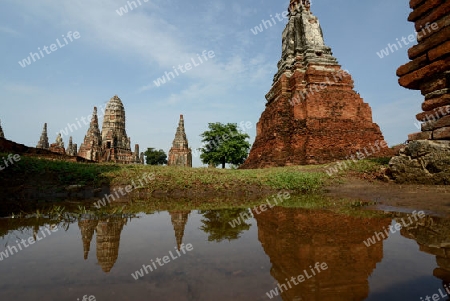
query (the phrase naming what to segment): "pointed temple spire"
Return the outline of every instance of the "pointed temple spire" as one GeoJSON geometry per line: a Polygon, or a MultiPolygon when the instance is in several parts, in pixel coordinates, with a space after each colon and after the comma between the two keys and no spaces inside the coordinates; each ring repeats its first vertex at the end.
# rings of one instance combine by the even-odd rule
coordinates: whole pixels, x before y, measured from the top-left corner
{"type": "MultiPolygon", "coordinates": [[[[331,48],[325,45],[323,34],[318,18],[311,13],[309,0],[291,0],[289,6],[289,20],[282,34],[282,53],[271,89],[266,95],[267,104],[257,124],[256,137],[248,158],[241,168],[261,168],[275,166],[321,164],[342,160],[375,144],[379,146],[384,139],[379,126],[372,121],[372,110],[354,90],[353,80],[348,72],[344,71],[333,56],[331,48]]],[[[371,156],[389,156],[387,147],[371,156]]]]}
{"type": "Polygon", "coordinates": [[[5,138],[4,135],[3,128],[2,130],[1,124],[1,120],[0,122],[0,138],[5,138]]]}
{"type": "Polygon", "coordinates": [[[78,153],[79,156],[87,159],[96,161],[100,159],[102,154],[101,149],[102,142],[102,138],[100,132],[98,122],[97,111],[97,107],[94,107],[89,128],[84,138],[84,142],[81,144],[80,149],[78,153]]]}
{"type": "Polygon", "coordinates": [[[47,132],[47,123],[45,123],[43,129],[42,133],[40,137],[40,139],[36,147],[37,148],[45,149],[49,149],[49,142],[47,132]]]}
{"type": "Polygon", "coordinates": [[[190,211],[170,211],[169,213],[171,217],[171,222],[173,226],[175,233],[175,237],[178,249],[179,251],[183,239],[185,227],[187,223],[189,214],[190,214],[190,211]]]}
{"type": "Polygon", "coordinates": [[[168,165],[190,167],[192,167],[192,154],[191,150],[188,146],[188,141],[185,132],[183,115],[180,115],[180,120],[176,132],[172,147],[169,152],[168,165]]]}
{"type": "Polygon", "coordinates": [[[78,221],[78,225],[81,231],[82,242],[83,242],[84,259],[87,260],[89,255],[91,242],[96,228],[99,220],[95,220],[87,219],[85,220],[80,220],[78,221]]]}
{"type": "Polygon", "coordinates": [[[73,144],[72,136],[70,136],[68,146],[66,150],[66,154],[70,156],[77,156],[77,144],[73,144]]]}

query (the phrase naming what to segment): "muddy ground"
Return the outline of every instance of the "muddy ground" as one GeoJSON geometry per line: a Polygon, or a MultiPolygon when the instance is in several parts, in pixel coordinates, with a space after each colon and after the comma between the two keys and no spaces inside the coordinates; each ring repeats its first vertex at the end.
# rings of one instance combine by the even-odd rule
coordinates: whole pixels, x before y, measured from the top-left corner
{"type": "Polygon", "coordinates": [[[408,184],[406,185],[396,184],[392,182],[370,181],[353,177],[347,177],[343,179],[344,184],[337,184],[325,187],[325,195],[337,198],[349,198],[380,203],[373,208],[390,211],[402,211],[409,212],[415,210],[423,210],[429,213],[437,215],[450,216],[450,186],[446,185],[424,185],[408,184]]]}

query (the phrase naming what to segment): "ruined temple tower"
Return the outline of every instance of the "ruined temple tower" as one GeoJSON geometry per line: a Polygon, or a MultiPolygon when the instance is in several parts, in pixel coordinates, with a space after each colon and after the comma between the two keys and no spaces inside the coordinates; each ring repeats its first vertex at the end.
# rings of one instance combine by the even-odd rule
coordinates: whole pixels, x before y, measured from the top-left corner
{"type": "Polygon", "coordinates": [[[80,148],[78,155],[87,159],[102,162],[129,163],[140,163],[139,152],[139,144],[134,145],[137,151],[137,155],[133,153],[130,146],[131,142],[130,138],[127,136],[125,128],[125,110],[122,102],[116,94],[106,105],[101,133],[99,129],[97,113],[97,109],[95,106],[89,129],[80,148]]]}
{"type": "Polygon", "coordinates": [[[0,123],[0,138],[5,138],[4,135],[4,134],[3,130],[1,126],[1,121],[0,123]]]}
{"type": "Polygon", "coordinates": [[[91,119],[90,125],[86,135],[85,134],[84,141],[79,148],[78,156],[82,157],[89,160],[97,161],[101,158],[102,154],[101,147],[102,143],[101,135],[98,124],[97,109],[95,106],[91,119]]]}
{"type": "Polygon", "coordinates": [[[414,22],[418,43],[408,50],[408,55],[411,61],[398,68],[399,84],[408,89],[420,90],[424,98],[422,105],[422,111],[416,115],[416,119],[421,122],[421,131],[408,135],[408,143],[405,148],[401,149],[399,155],[392,158],[389,164],[391,177],[399,183],[410,182],[425,184],[450,184],[450,51],[450,1],[442,0],[431,1],[421,0],[410,0],[410,6],[413,10],[410,14],[408,20],[414,22]]]}
{"type": "Polygon", "coordinates": [[[168,161],[168,165],[188,167],[192,167],[192,154],[191,150],[188,146],[188,141],[185,132],[183,115],[180,115],[180,120],[176,132],[172,147],[169,152],[168,161]]]}
{"type": "Polygon", "coordinates": [[[68,146],[66,150],[66,154],[70,156],[77,156],[77,144],[74,144],[73,141],[72,136],[70,136],[68,146]]]}
{"type": "MultiPolygon", "coordinates": [[[[274,77],[273,84],[266,96],[267,101],[265,110],[258,121],[256,137],[248,158],[241,168],[259,168],[275,166],[314,164],[326,163],[344,159],[348,156],[385,140],[377,124],[373,123],[371,109],[353,89],[353,81],[350,75],[344,71],[332,55],[331,49],[324,44],[323,34],[318,19],[310,12],[310,4],[308,0],[291,0],[289,7],[289,20],[282,34],[282,55],[278,65],[278,71],[274,77]]],[[[379,150],[374,156],[382,154],[379,150]]]]}
{"type": "Polygon", "coordinates": [[[189,210],[185,210],[183,211],[170,211],[169,213],[171,217],[171,222],[173,226],[178,250],[180,250],[180,246],[181,246],[184,235],[185,226],[186,226],[190,212],[189,210]]]}
{"type": "Polygon", "coordinates": [[[45,123],[43,129],[42,133],[40,137],[40,139],[36,147],[36,148],[45,149],[49,150],[49,145],[47,131],[47,123],[45,123]]]}
{"type": "Polygon", "coordinates": [[[89,255],[91,242],[96,228],[98,223],[98,220],[94,219],[85,219],[83,220],[79,220],[78,223],[79,228],[80,228],[82,240],[83,245],[84,259],[87,260],[89,255]]]}
{"type": "Polygon", "coordinates": [[[131,150],[131,139],[127,136],[125,126],[125,110],[121,99],[116,95],[111,98],[106,107],[102,127],[102,149],[104,150],[106,158],[103,159],[106,161],[110,161],[124,163],[140,163],[136,159],[131,150]]]}

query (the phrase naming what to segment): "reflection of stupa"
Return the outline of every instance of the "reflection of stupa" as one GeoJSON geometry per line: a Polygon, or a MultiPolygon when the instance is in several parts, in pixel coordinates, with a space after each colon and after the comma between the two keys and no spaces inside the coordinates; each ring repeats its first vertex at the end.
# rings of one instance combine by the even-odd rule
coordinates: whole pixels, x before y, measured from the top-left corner
{"type": "Polygon", "coordinates": [[[77,223],[81,231],[82,240],[83,244],[84,256],[85,261],[88,257],[88,253],[89,255],[91,241],[94,234],[95,228],[97,227],[98,221],[99,220],[81,220],[77,223]]]}
{"type": "MultiPolygon", "coordinates": [[[[436,256],[436,262],[438,267],[434,269],[433,274],[436,277],[442,280],[446,284],[450,283],[450,219],[442,219],[435,217],[426,216],[426,217],[417,221],[413,218],[411,219],[415,222],[407,227],[402,227],[400,233],[405,237],[416,240],[422,252],[425,252],[436,256]]],[[[410,222],[408,218],[403,218],[408,225],[410,222]]],[[[397,222],[401,222],[400,218],[397,222]]]]}
{"type": "Polygon", "coordinates": [[[315,262],[327,263],[328,269],[307,280],[284,291],[280,294],[283,300],[288,301],[298,300],[317,301],[329,300],[338,301],[361,301],[367,298],[369,293],[369,287],[368,278],[375,268],[377,263],[381,261],[383,256],[383,241],[366,248],[363,242],[368,238],[373,236],[375,231],[380,232],[391,223],[391,219],[365,219],[346,216],[324,211],[310,211],[299,209],[276,207],[270,210],[254,215],[258,225],[258,237],[272,264],[271,274],[279,284],[286,283],[289,278],[304,274],[304,270],[310,271],[309,266],[314,266],[315,262]]]}
{"type": "Polygon", "coordinates": [[[176,241],[179,251],[180,249],[180,245],[182,244],[182,240],[184,235],[184,230],[188,220],[188,217],[190,212],[189,210],[187,211],[170,211],[169,213],[171,217],[171,221],[175,232],[176,241]]]}
{"type": "Polygon", "coordinates": [[[90,244],[95,230],[97,235],[96,239],[97,257],[98,262],[104,272],[107,273],[112,269],[118,257],[121,231],[126,223],[126,219],[121,217],[112,217],[102,220],[83,220],[78,223],[80,228],[83,242],[84,258],[87,259],[90,248],[90,244]]]}

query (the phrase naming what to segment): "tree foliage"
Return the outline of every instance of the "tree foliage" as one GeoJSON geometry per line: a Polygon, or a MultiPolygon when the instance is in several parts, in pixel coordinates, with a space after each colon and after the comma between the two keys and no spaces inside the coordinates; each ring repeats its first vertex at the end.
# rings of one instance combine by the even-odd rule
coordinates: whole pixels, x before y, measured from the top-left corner
{"type": "Polygon", "coordinates": [[[201,151],[200,159],[205,164],[217,166],[217,165],[221,164],[224,169],[226,163],[237,165],[243,164],[246,158],[247,158],[250,147],[250,143],[246,139],[250,138],[248,134],[240,132],[236,124],[234,123],[223,124],[218,122],[219,123],[209,123],[209,129],[200,135],[202,137],[203,147],[198,149],[201,151]]]}
{"type": "Polygon", "coordinates": [[[246,221],[250,216],[247,209],[238,208],[240,209],[232,209],[210,210],[199,211],[199,213],[203,215],[203,219],[200,221],[204,224],[199,228],[203,231],[208,234],[208,241],[214,241],[219,242],[226,239],[227,241],[238,239],[243,232],[249,230],[252,225],[246,222],[246,221]]]}
{"type": "Polygon", "coordinates": [[[147,151],[143,152],[146,157],[146,164],[151,165],[162,165],[167,164],[167,156],[165,152],[162,149],[158,150],[157,150],[153,148],[148,148],[147,151]]]}

